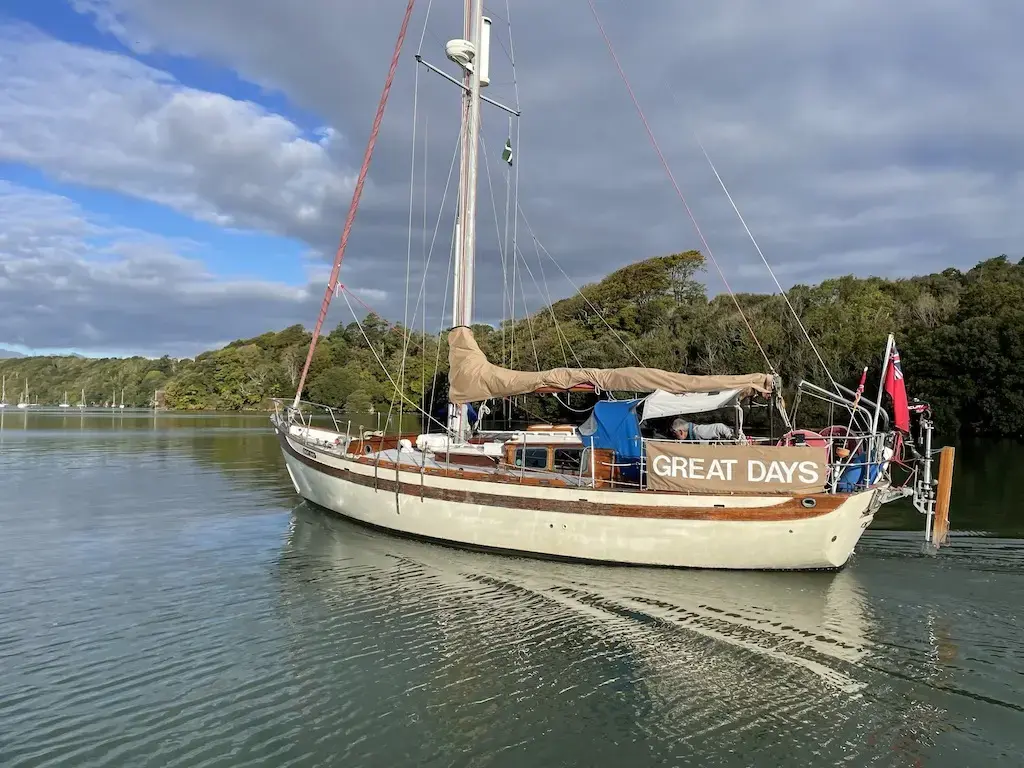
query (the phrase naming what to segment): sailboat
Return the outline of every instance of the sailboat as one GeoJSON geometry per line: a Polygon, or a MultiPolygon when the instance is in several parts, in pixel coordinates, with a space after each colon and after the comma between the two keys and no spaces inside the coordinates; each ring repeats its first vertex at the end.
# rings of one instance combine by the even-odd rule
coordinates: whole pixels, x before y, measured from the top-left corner
{"type": "Polygon", "coordinates": [[[25,388],[21,399],[17,405],[18,409],[26,409],[30,407],[29,390],[27,377],[26,376],[25,388]]]}
{"type": "Polygon", "coordinates": [[[65,390],[62,402],[59,405],[60,408],[69,408],[70,406],[68,400],[68,394],[65,390]]]}
{"type": "Polygon", "coordinates": [[[85,391],[82,387],[80,401],[77,407],[82,409],[86,408],[85,391]]]}
{"type": "Polygon", "coordinates": [[[461,79],[441,73],[462,88],[460,179],[455,244],[452,328],[449,332],[449,415],[442,434],[357,435],[342,429],[334,409],[300,401],[305,379],[329,302],[338,287],[338,272],[408,22],[408,10],[378,110],[338,252],[294,401],[277,400],[272,418],[293,487],[301,497],[345,517],[386,530],[438,542],[500,552],[605,563],[722,569],[836,569],[845,565],[882,504],[909,496],[925,518],[925,543],[933,550],[947,541],[953,449],[942,448],[937,482],[933,477],[932,420],[927,404],[906,401],[901,369],[893,335],[888,337],[877,401],[863,397],[865,373],[856,393],[834,382],[831,390],[800,381],[796,397],[817,398],[849,415],[849,424],[799,429],[782,396],[782,380],[773,370],[708,377],[642,367],[515,371],[495,365],[481,352],[472,332],[480,107],[489,77],[490,23],[483,15],[481,0],[467,0],[463,38],[447,42],[445,54],[460,69],[461,79]],[[569,393],[642,394],[625,400],[600,399],[582,424],[558,426],[539,424],[520,431],[486,432],[470,421],[468,404],[528,395],[569,393]],[[736,412],[735,435],[711,439],[689,432],[667,439],[651,433],[651,421],[724,410],[736,412]],[[781,439],[743,433],[742,405],[750,401],[768,406],[788,430],[781,439]],[[896,461],[911,468],[911,480],[898,484],[891,472],[896,461]],[[881,405],[883,384],[898,408],[892,419],[881,405]],[[917,417],[916,436],[910,436],[910,411],[917,417]],[[331,419],[313,424],[318,409],[331,419]]]}
{"type": "Polygon", "coordinates": [[[6,397],[6,377],[5,374],[2,378],[2,383],[0,383],[0,408],[6,408],[7,404],[6,397]]]}
{"type": "Polygon", "coordinates": [[[125,408],[124,397],[124,390],[122,387],[121,394],[121,402],[119,406],[120,410],[125,408]]]}

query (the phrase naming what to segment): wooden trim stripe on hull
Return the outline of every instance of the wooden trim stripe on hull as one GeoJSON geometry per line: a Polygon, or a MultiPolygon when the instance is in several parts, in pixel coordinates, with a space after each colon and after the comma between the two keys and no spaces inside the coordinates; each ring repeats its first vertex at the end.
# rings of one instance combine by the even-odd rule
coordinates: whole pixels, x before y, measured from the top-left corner
{"type": "MultiPolygon", "coordinates": [[[[402,494],[414,498],[426,498],[457,503],[517,509],[588,515],[638,518],[719,521],[771,522],[804,520],[823,516],[833,512],[850,497],[846,494],[811,494],[797,498],[787,498],[778,504],[766,507],[706,507],[658,506],[615,504],[527,497],[433,487],[429,485],[401,482],[386,477],[382,471],[375,478],[319,462],[295,450],[284,433],[278,430],[278,435],[283,451],[305,465],[317,471],[358,485],[372,487],[381,492],[402,494]],[[815,503],[809,507],[804,506],[803,499],[813,499],[815,503]]],[[[392,464],[389,473],[395,471],[392,464]]]]}

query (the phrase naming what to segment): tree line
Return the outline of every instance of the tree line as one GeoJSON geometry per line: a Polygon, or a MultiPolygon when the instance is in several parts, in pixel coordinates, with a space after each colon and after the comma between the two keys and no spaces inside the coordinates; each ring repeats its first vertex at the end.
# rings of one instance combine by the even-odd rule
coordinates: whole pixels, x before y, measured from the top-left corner
{"type": "MultiPolygon", "coordinates": [[[[931,403],[941,430],[975,435],[1024,437],[1024,264],[999,255],[963,272],[952,267],[939,273],[903,279],[841,277],[790,289],[787,296],[826,365],[839,382],[855,388],[864,365],[869,367],[868,397],[874,397],[887,333],[895,332],[909,394],[931,403]]],[[[805,378],[827,386],[828,379],[782,295],[749,293],[709,297],[699,279],[705,262],[698,252],[690,251],[633,263],[530,316],[498,326],[475,325],[476,338],[492,362],[526,370],[566,365],[608,367],[639,364],[697,374],[764,371],[768,366],[735,305],[740,305],[767,357],[785,380],[789,403],[795,383],[805,378]]],[[[184,410],[238,410],[267,408],[269,397],[293,397],[311,334],[298,325],[205,352],[192,359],[91,359],[67,356],[0,359],[0,373],[6,375],[8,402],[16,402],[26,376],[40,403],[57,403],[66,389],[74,405],[84,387],[87,403],[101,405],[123,389],[127,406],[149,406],[158,390],[168,408],[184,410]]],[[[319,341],[302,397],[358,414],[388,409],[399,381],[409,402],[425,407],[443,400],[447,353],[445,337],[410,331],[370,313],[361,323],[341,324],[319,341]]],[[[586,395],[567,398],[529,397],[516,399],[516,411],[531,417],[574,417],[589,404],[586,395]]]]}

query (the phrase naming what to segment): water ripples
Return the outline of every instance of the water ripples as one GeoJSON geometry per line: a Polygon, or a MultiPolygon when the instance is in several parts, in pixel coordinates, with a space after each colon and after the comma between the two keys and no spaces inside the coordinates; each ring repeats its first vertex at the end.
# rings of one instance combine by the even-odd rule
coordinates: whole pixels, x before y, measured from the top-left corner
{"type": "Polygon", "coordinates": [[[914,765],[995,765],[1020,752],[1024,665],[1019,652],[1023,553],[1015,542],[962,534],[938,557],[925,556],[912,535],[870,531],[853,563],[843,573],[725,573],[580,566],[463,552],[371,532],[294,501],[274,442],[261,423],[252,429],[176,429],[0,432],[0,466],[7,494],[0,505],[0,755],[3,766],[269,766],[776,765],[789,764],[914,765]]]}

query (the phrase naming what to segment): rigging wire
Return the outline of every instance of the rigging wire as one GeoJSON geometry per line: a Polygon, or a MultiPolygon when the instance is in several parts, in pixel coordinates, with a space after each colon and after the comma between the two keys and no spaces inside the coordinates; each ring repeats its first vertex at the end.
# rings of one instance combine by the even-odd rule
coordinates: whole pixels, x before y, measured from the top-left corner
{"type": "Polygon", "coordinates": [[[428,0],[427,7],[425,13],[423,25],[417,49],[417,55],[422,54],[423,46],[428,27],[432,6],[433,0],[428,0]]]}
{"type": "MultiPolygon", "coordinates": [[[[505,249],[507,245],[507,206],[506,210],[506,233],[505,242],[503,243],[501,234],[491,173],[486,142],[481,134],[482,153],[484,161],[485,172],[492,209],[498,242],[498,248],[502,266],[503,282],[503,297],[502,320],[504,321],[505,301],[507,294],[506,274],[507,256],[505,249]]],[[[504,363],[504,322],[502,326],[502,359],[504,363]]]]}
{"type": "MultiPolygon", "coordinates": [[[[505,365],[505,355],[507,346],[506,337],[506,323],[509,297],[508,288],[508,272],[507,268],[511,194],[511,173],[506,174],[504,234],[503,239],[499,233],[499,237],[502,274],[502,308],[501,331],[501,357],[502,365],[505,365]]],[[[512,118],[510,115],[508,119],[510,137],[512,126],[512,118]]],[[[489,187],[491,183],[489,164],[487,168],[489,187]]],[[[497,214],[495,210],[495,223],[497,228],[497,214]]],[[[493,207],[493,189],[491,193],[493,207]]]]}
{"type": "Polygon", "coordinates": [[[692,212],[658,143],[621,64],[597,11],[594,0],[587,0],[589,7],[615,66],[627,90],[648,135],[649,139],[667,174],[669,179],[685,209],[708,256],[712,262],[754,342],[772,373],[776,374],[776,370],[760,342],[729,283],[717,261],[692,212]]]}
{"type": "MultiPolygon", "coordinates": [[[[562,353],[564,363],[568,368],[569,362],[564,349],[569,346],[569,351],[576,360],[578,367],[582,366],[571,345],[559,326],[557,318],[554,314],[550,294],[547,285],[546,278],[543,273],[543,267],[540,263],[540,254],[538,249],[537,256],[544,283],[544,290],[547,297],[547,306],[551,316],[562,353]]],[[[491,180],[491,176],[489,164],[489,153],[487,152],[485,139],[481,136],[485,171],[493,209],[496,229],[500,238],[500,230],[498,226],[497,210],[491,180]]],[[[541,291],[539,283],[536,288],[541,291]]],[[[499,252],[501,246],[499,241],[499,252]]]]}
{"type": "Polygon", "coordinates": [[[534,239],[533,243],[544,288],[548,309],[562,348],[563,359],[568,368],[568,360],[565,354],[565,347],[568,346],[569,350],[577,364],[580,368],[584,367],[576,353],[571,343],[562,331],[553,308],[553,304],[544,269],[540,251],[537,241],[534,239]]]}
{"type": "MultiPolygon", "coordinates": [[[[395,388],[399,392],[397,384],[378,354],[375,348],[369,339],[348,298],[351,292],[347,287],[341,286],[340,292],[354,319],[367,345],[391,383],[395,388]]],[[[414,401],[403,393],[400,393],[401,397],[430,419],[440,424],[440,422],[425,412],[421,406],[416,404],[414,401]]],[[[352,294],[365,308],[366,304],[360,300],[353,294],[352,294]]]]}
{"type": "MultiPolygon", "coordinates": [[[[549,302],[545,305],[551,314],[557,338],[559,338],[560,350],[562,353],[565,366],[569,367],[568,359],[565,353],[557,321],[549,302]]],[[[535,287],[538,294],[543,298],[543,292],[526,259],[525,255],[520,250],[519,254],[522,259],[522,265],[529,275],[535,287]]],[[[523,286],[523,296],[524,308],[526,305],[526,297],[525,286],[523,286]]],[[[530,325],[532,337],[532,322],[530,325]]],[[[534,339],[534,347],[536,350],[536,343],[534,339]]],[[[539,370],[539,359],[537,363],[539,370]]]]}
{"type": "Polygon", "coordinates": [[[700,139],[696,136],[699,145],[706,159],[735,213],[785,301],[799,327],[821,366],[834,388],[839,391],[837,383],[822,357],[777,277],[775,273],[756,240],[708,153],[700,139]]]}
{"type": "Polygon", "coordinates": [[[534,232],[524,211],[520,210],[524,222],[530,235],[534,242],[540,249],[555,265],[573,288],[597,315],[608,329],[638,363],[643,367],[648,367],[620,334],[609,323],[602,312],[590,300],[568,275],[555,258],[541,242],[534,232]]]}
{"type": "MultiPolygon", "coordinates": [[[[452,274],[455,257],[456,237],[458,228],[453,221],[450,249],[450,255],[443,294],[444,298],[439,323],[438,337],[435,355],[434,370],[432,377],[431,396],[429,406],[430,411],[432,415],[436,393],[436,383],[440,360],[441,344],[441,335],[444,325],[444,317],[447,310],[447,303],[450,292],[447,290],[452,278],[452,274]]],[[[449,431],[448,424],[443,424],[444,430],[449,431]]]]}
{"type": "MultiPolygon", "coordinates": [[[[526,319],[537,370],[540,370],[539,355],[532,320],[532,316],[529,310],[525,286],[522,275],[522,271],[518,271],[519,285],[524,311],[524,316],[526,319]]],[[[524,267],[529,267],[525,262],[525,258],[519,249],[514,256],[517,259],[522,259],[524,267]]]]}
{"type": "Polygon", "coordinates": [[[318,339],[334,293],[337,289],[339,272],[362,194],[363,189],[398,64],[414,6],[416,0],[408,0],[407,6],[396,42],[388,74],[382,92],[367,144],[343,230],[316,324],[314,328],[305,362],[299,380],[293,407],[298,406],[318,339]]]}
{"type": "Polygon", "coordinates": [[[519,191],[519,177],[521,162],[521,106],[519,86],[515,60],[514,37],[512,27],[510,0],[506,0],[506,23],[508,28],[509,42],[508,54],[511,67],[516,111],[515,128],[515,146],[512,160],[514,168],[508,173],[511,178],[514,174],[514,202],[512,242],[511,250],[513,258],[512,298],[510,304],[512,311],[510,330],[510,365],[514,350],[515,342],[515,274],[517,267],[515,256],[517,251],[518,233],[519,191]]]}
{"type": "MultiPolygon", "coordinates": [[[[399,377],[400,392],[404,392],[406,368],[409,344],[412,335],[409,323],[409,302],[413,239],[413,226],[417,148],[418,111],[420,72],[419,63],[414,60],[414,82],[411,147],[408,224],[407,253],[403,324],[403,349],[399,377]]],[[[400,432],[404,411],[404,401],[399,399],[398,428],[400,432]]],[[[395,397],[392,397],[385,429],[390,422],[391,414],[395,404],[395,397]]],[[[414,308],[414,319],[416,313],[414,308]]]]}
{"type": "MultiPolygon", "coordinates": [[[[426,308],[427,300],[425,290],[425,284],[447,198],[450,190],[452,178],[456,162],[458,158],[461,145],[461,131],[457,136],[444,190],[441,199],[436,220],[429,247],[425,252],[423,272],[415,306],[413,310],[413,316],[417,315],[422,305],[423,321],[423,350],[426,350],[426,308]]],[[[406,336],[402,364],[404,370],[411,330],[405,329],[406,336]]],[[[443,329],[444,316],[447,306],[447,294],[446,292],[440,320],[443,329]]],[[[426,221],[426,181],[424,181],[424,221],[426,221]]],[[[426,360],[424,356],[423,363],[423,378],[425,381],[426,360]]],[[[435,360],[434,374],[436,378],[438,360],[435,360]]],[[[424,226],[424,245],[426,241],[426,230],[424,226]]],[[[449,262],[449,273],[451,268],[451,262],[449,262]]],[[[407,279],[407,294],[409,285],[407,279]]],[[[421,404],[423,399],[421,394],[421,404]]]]}
{"type": "MultiPolygon", "coordinates": [[[[427,204],[428,196],[427,192],[428,146],[428,118],[425,118],[424,125],[423,150],[423,208],[421,253],[423,264],[423,281],[425,282],[429,260],[429,254],[427,248],[427,204]]],[[[421,55],[426,34],[428,29],[433,0],[428,0],[419,42],[417,48],[417,56],[421,55]]],[[[426,346],[426,299],[422,305],[422,334],[421,349],[425,354],[426,346]]],[[[426,355],[422,354],[420,403],[422,404],[425,398],[424,390],[426,375],[426,355]]],[[[417,65],[417,74],[416,85],[418,89],[418,69],[417,65]]],[[[410,188],[413,184],[414,179],[410,178],[410,188]]],[[[450,169],[448,179],[450,183],[451,173],[450,169]]],[[[443,197],[441,206],[443,210],[444,199],[443,197]]],[[[406,287],[408,296],[408,280],[406,287]]],[[[447,195],[447,183],[445,193],[447,195]]],[[[435,238],[437,229],[435,228],[435,238]]]]}
{"type": "Polygon", "coordinates": [[[434,230],[425,262],[424,270],[413,315],[419,309],[421,300],[425,309],[426,302],[425,285],[427,273],[434,249],[444,211],[444,207],[451,186],[451,182],[454,170],[459,154],[461,146],[461,131],[457,137],[456,142],[444,191],[442,195],[434,230]]]}
{"type": "MultiPolygon", "coordinates": [[[[423,266],[423,279],[425,282],[428,266],[427,235],[427,210],[428,192],[427,188],[428,168],[428,141],[429,117],[424,120],[423,151],[423,186],[421,259],[423,266]]],[[[426,365],[426,300],[424,299],[422,306],[421,372],[420,403],[424,403],[425,397],[426,365]]]]}
{"type": "MultiPolygon", "coordinates": [[[[424,228],[423,232],[424,260],[423,272],[412,315],[415,319],[422,305],[423,317],[423,349],[425,349],[426,327],[426,304],[425,283],[445,204],[451,185],[452,176],[459,153],[461,138],[461,131],[457,136],[450,166],[440,204],[437,218],[428,251],[426,247],[426,220],[427,216],[426,205],[426,174],[424,170],[424,228]]],[[[401,374],[400,379],[404,388],[404,376],[409,345],[412,335],[412,329],[408,327],[408,304],[411,269],[412,219],[413,207],[414,169],[410,181],[410,202],[409,247],[407,258],[406,281],[406,320],[403,329],[404,336],[401,374]]],[[[415,167],[415,126],[413,136],[413,170],[415,167]]],[[[425,380],[425,370],[426,362],[424,357],[423,364],[423,377],[425,380]]],[[[414,95],[414,121],[417,99],[414,95]]],[[[424,166],[426,167],[426,150],[424,150],[424,166]]],[[[392,409],[396,399],[392,396],[391,407],[392,409]]],[[[417,88],[418,86],[418,67],[417,69],[417,88]]],[[[421,404],[423,399],[421,391],[421,404]]]]}

